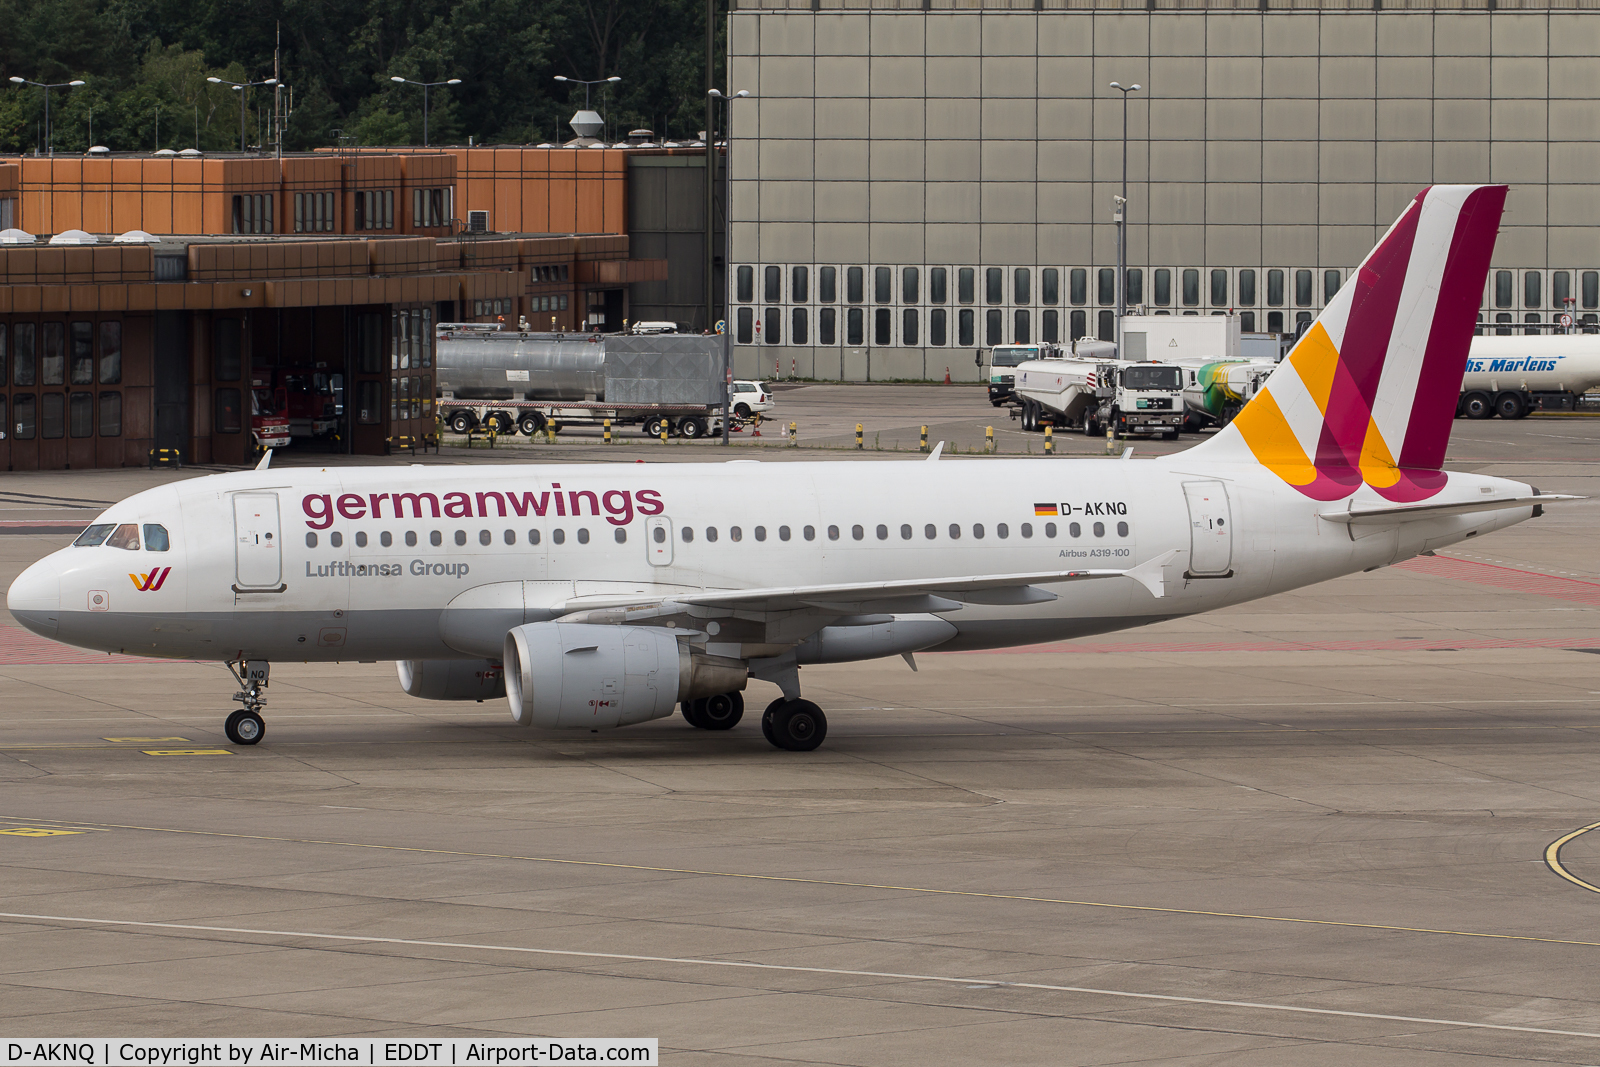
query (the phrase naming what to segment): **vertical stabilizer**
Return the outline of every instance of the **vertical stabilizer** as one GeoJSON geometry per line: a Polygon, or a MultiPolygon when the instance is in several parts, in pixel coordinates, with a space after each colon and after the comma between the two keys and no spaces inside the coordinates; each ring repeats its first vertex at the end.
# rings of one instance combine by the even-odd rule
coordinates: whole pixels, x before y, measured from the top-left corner
{"type": "Polygon", "coordinates": [[[1310,498],[1340,500],[1365,484],[1392,501],[1416,501],[1434,495],[1444,484],[1442,465],[1506,193],[1506,186],[1433,186],[1415,198],[1233,422],[1197,449],[1210,458],[1255,459],[1310,498]]]}

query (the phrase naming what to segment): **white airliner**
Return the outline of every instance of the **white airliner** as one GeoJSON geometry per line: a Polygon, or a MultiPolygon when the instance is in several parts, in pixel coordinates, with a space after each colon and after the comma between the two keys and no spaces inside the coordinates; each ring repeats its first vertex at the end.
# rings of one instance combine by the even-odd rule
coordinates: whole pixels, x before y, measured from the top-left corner
{"type": "Polygon", "coordinates": [[[783,692],[761,718],[766,737],[780,749],[813,750],[827,732],[823,710],[801,697],[800,666],[945,650],[1005,647],[1100,633],[1201,612],[1389,564],[1529,519],[1553,498],[1519,482],[1440,470],[1506,187],[1436,186],[1419,194],[1241,415],[1212,439],[1179,455],[1135,460],[1045,458],[889,463],[570,465],[270,470],[215,475],[140,493],[108,509],[73,545],[30,566],[8,590],[9,611],[33,632],[93,650],[226,661],[241,683],[225,733],[238,745],[261,740],[269,662],[397,659],[401,686],[413,696],[457,700],[505,696],[517,723],[548,728],[605,729],[682,713],[696,727],[725,730],[740,719],[748,677],[774,682],[783,692]]]}

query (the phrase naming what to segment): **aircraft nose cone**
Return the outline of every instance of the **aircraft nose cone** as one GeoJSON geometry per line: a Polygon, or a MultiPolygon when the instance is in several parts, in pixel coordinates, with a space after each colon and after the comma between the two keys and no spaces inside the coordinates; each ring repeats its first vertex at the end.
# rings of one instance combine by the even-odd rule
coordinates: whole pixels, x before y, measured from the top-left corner
{"type": "Polygon", "coordinates": [[[47,559],[37,562],[22,572],[11,585],[7,595],[7,608],[18,622],[31,631],[42,636],[54,638],[58,632],[60,609],[60,575],[51,561],[47,559]]]}

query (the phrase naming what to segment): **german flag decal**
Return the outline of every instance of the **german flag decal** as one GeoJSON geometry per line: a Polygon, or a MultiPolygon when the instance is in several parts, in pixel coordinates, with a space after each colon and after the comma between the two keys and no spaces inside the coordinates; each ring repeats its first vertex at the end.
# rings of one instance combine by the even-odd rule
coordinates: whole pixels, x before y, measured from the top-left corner
{"type": "Polygon", "coordinates": [[[1036,516],[1051,516],[1053,517],[1058,515],[1058,505],[1055,503],[1035,503],[1034,507],[1036,516]]]}

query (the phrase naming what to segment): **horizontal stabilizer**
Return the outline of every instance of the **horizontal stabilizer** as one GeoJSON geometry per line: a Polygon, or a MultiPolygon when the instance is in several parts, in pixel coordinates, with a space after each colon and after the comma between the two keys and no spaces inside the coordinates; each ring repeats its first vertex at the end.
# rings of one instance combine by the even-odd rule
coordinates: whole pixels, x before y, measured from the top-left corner
{"type": "Polygon", "coordinates": [[[1383,506],[1352,506],[1349,510],[1324,512],[1319,517],[1329,521],[1352,525],[1385,525],[1453,515],[1541,506],[1550,503],[1586,499],[1580,496],[1553,494],[1528,496],[1491,498],[1452,503],[1428,504],[1402,504],[1383,506]]]}

